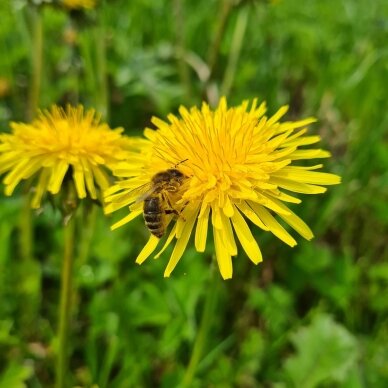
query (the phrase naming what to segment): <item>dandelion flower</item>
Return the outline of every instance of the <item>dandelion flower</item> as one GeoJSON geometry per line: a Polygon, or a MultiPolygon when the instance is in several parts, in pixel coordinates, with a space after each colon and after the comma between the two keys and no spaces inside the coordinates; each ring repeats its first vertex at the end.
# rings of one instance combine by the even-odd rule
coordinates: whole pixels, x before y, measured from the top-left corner
{"type": "Polygon", "coordinates": [[[5,194],[9,196],[13,194],[15,188],[22,180],[31,179],[36,189],[30,206],[39,209],[42,197],[47,191],[54,195],[59,193],[65,177],[72,177],[78,198],[82,199],[89,196],[93,199],[97,199],[97,187],[104,191],[109,185],[109,177],[107,173],[120,161],[126,159],[130,149],[135,145],[137,139],[131,140],[122,135],[123,129],[119,128],[112,130],[97,117],[94,110],[88,110],[85,114],[82,106],[75,107],[69,106],[65,110],[54,105],[50,111],[40,112],[38,118],[29,124],[12,122],[10,125],[12,129],[12,134],[0,134],[0,174],[7,173],[4,178],[5,194]]]}
{"type": "Polygon", "coordinates": [[[71,9],[92,9],[94,8],[96,4],[96,0],[62,0],[62,3],[66,8],[71,9]]]}
{"type": "MultiPolygon", "coordinates": [[[[304,136],[307,131],[307,125],[316,121],[313,117],[293,122],[278,122],[288,109],[285,105],[271,117],[265,116],[266,109],[265,102],[258,106],[255,99],[250,107],[247,100],[237,107],[228,108],[226,99],[222,98],[214,111],[204,102],[201,109],[180,107],[180,118],[170,114],[167,122],[154,117],[152,121],[157,130],[145,129],[145,135],[149,142],[143,158],[134,154],[126,168],[124,164],[116,172],[123,180],[117,182],[106,192],[107,214],[129,204],[131,213],[112,227],[116,228],[138,216],[142,211],[135,196],[136,188],[150,180],[154,174],[179,164],[178,169],[188,177],[177,203],[183,210],[180,216],[168,219],[175,221],[166,238],[164,245],[155,257],[159,256],[170,243],[176,241],[164,275],[169,276],[182,256],[192,234],[197,252],[204,252],[210,224],[212,229],[216,257],[221,275],[225,280],[232,277],[232,257],[237,255],[237,239],[253,264],[257,264],[262,261],[262,255],[258,244],[252,234],[247,220],[263,230],[272,233],[292,248],[297,242],[278,221],[277,216],[308,241],[314,236],[308,226],[286,206],[286,202],[298,204],[301,200],[287,192],[318,194],[327,191],[323,186],[341,183],[337,175],[317,171],[323,164],[307,167],[293,164],[304,159],[326,158],[330,156],[329,152],[319,149],[301,148],[319,142],[319,136],[304,136]]],[[[160,240],[152,235],[138,256],[137,263],[141,263],[154,252],[160,240]]]]}

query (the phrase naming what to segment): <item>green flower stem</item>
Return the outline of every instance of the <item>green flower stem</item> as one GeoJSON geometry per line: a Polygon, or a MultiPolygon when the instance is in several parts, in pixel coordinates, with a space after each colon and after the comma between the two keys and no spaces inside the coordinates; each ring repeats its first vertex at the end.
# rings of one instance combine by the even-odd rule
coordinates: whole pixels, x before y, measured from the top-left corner
{"type": "Polygon", "coordinates": [[[30,202],[31,200],[31,194],[27,191],[23,197],[23,205],[20,216],[20,222],[19,226],[20,230],[20,254],[22,259],[24,263],[31,261],[33,257],[33,241],[32,218],[32,214],[30,202]]]}
{"type": "Polygon", "coordinates": [[[208,65],[210,72],[210,77],[209,82],[212,77],[218,61],[220,48],[227,24],[232,10],[234,6],[233,0],[224,0],[221,6],[220,15],[217,19],[218,20],[218,24],[214,38],[208,54],[208,65]]]}
{"type": "Polygon", "coordinates": [[[95,93],[96,105],[97,111],[101,113],[103,119],[107,121],[109,116],[108,97],[107,67],[106,54],[106,38],[105,27],[104,2],[101,5],[101,11],[99,16],[98,25],[96,29],[95,43],[96,55],[96,78],[95,93]]]}
{"type": "Polygon", "coordinates": [[[203,351],[205,347],[208,333],[210,328],[213,313],[217,295],[217,283],[215,266],[213,264],[211,268],[210,286],[206,293],[206,297],[204,303],[204,307],[199,328],[189,363],[181,385],[182,388],[186,388],[191,387],[199,363],[203,355],[203,351]]]}
{"type": "MultiPolygon", "coordinates": [[[[20,267],[24,269],[21,274],[21,278],[23,298],[27,303],[21,311],[21,319],[24,335],[28,337],[32,331],[31,321],[35,319],[39,302],[40,294],[39,267],[33,259],[34,246],[33,235],[33,220],[30,205],[32,195],[30,191],[30,184],[27,184],[26,190],[22,199],[23,203],[20,215],[19,224],[19,244],[20,248],[19,253],[23,265],[20,267]]],[[[26,116],[28,120],[32,120],[38,111],[41,86],[43,54],[43,29],[41,12],[39,8],[35,6],[28,7],[28,19],[30,28],[31,46],[30,59],[31,73],[29,93],[27,103],[26,116]]]]}
{"type": "MultiPolygon", "coordinates": [[[[69,78],[73,78],[74,82],[72,86],[72,91],[68,98],[69,99],[69,103],[75,106],[79,104],[80,85],[80,81],[79,76],[80,70],[78,64],[77,65],[79,55],[78,53],[77,44],[73,41],[69,46],[69,58],[72,65],[69,72],[69,78]]],[[[79,32],[77,28],[77,23],[74,22],[72,18],[69,18],[68,23],[70,29],[75,31],[77,35],[79,32]]]]}
{"type": "Polygon", "coordinates": [[[79,251],[77,257],[77,268],[78,268],[86,263],[88,259],[90,254],[90,250],[92,242],[97,220],[97,214],[98,208],[93,203],[92,205],[82,209],[83,211],[83,220],[82,235],[80,243],[78,247],[79,251]]]}
{"type": "Polygon", "coordinates": [[[248,20],[248,8],[246,7],[239,12],[232,40],[231,49],[229,55],[228,61],[223,81],[221,88],[221,95],[228,96],[228,95],[233,84],[233,82],[236,72],[238,60],[241,52],[241,49],[245,34],[248,20]]]}
{"type": "Polygon", "coordinates": [[[66,378],[68,369],[68,343],[69,323],[71,315],[72,278],[75,232],[75,218],[74,214],[68,219],[68,221],[64,228],[64,255],[61,276],[60,304],[59,315],[58,340],[58,348],[56,374],[56,388],[64,388],[68,386],[66,378]]]}
{"type": "Polygon", "coordinates": [[[41,86],[42,73],[43,51],[43,32],[42,17],[39,7],[31,6],[31,21],[32,25],[31,30],[32,39],[31,52],[31,82],[30,87],[28,111],[27,115],[29,120],[32,120],[36,114],[39,107],[39,103],[41,86]]]}
{"type": "MultiPolygon", "coordinates": [[[[29,14],[31,23],[31,78],[27,112],[27,119],[32,120],[37,112],[39,105],[39,101],[41,85],[43,54],[43,30],[41,13],[39,8],[31,5],[29,14]]],[[[19,225],[21,234],[20,241],[21,248],[20,251],[21,257],[24,262],[29,262],[32,258],[33,253],[32,220],[30,205],[31,195],[27,192],[24,198],[24,202],[19,225]]]]}
{"type": "Polygon", "coordinates": [[[192,93],[192,89],[190,79],[190,74],[188,65],[185,60],[186,47],[185,46],[185,30],[184,5],[182,0],[174,0],[173,3],[174,18],[175,24],[175,48],[179,75],[181,84],[185,89],[185,96],[187,101],[190,101],[192,93]]]}

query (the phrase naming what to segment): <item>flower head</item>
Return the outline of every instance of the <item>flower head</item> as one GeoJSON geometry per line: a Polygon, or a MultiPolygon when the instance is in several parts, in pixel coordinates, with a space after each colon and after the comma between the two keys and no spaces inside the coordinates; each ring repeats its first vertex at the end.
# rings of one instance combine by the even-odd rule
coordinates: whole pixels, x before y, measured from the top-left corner
{"type": "MultiPolygon", "coordinates": [[[[258,106],[255,99],[249,109],[248,101],[234,108],[227,108],[226,98],[222,98],[217,108],[213,112],[205,102],[200,110],[194,107],[189,110],[183,107],[179,108],[180,118],[170,114],[167,123],[155,117],[152,121],[157,130],[146,129],[145,134],[149,142],[143,158],[133,155],[127,168],[123,165],[116,173],[124,178],[107,191],[107,213],[130,204],[131,213],[111,228],[117,228],[143,212],[136,198],[136,187],[140,187],[157,173],[181,163],[177,168],[188,178],[180,194],[178,205],[183,209],[181,215],[168,218],[176,221],[167,236],[166,242],[156,257],[176,238],[176,243],[164,275],[169,276],[186,249],[190,236],[194,233],[194,244],[198,252],[204,252],[210,223],[213,233],[216,257],[223,279],[232,278],[232,257],[237,255],[236,237],[252,262],[256,264],[263,260],[260,249],[247,223],[247,219],[263,230],[271,232],[290,246],[296,246],[296,241],[277,220],[275,216],[279,217],[303,237],[309,240],[314,236],[308,226],[283,203],[301,203],[300,199],[285,192],[312,194],[324,193],[326,189],[323,185],[339,184],[340,178],[336,175],[314,171],[321,168],[322,164],[307,167],[292,165],[296,161],[306,159],[325,158],[331,155],[322,149],[300,148],[320,141],[319,136],[302,136],[307,132],[306,125],[315,122],[314,117],[294,122],[278,122],[286,112],[288,107],[282,107],[271,117],[265,117],[266,108],[264,103],[258,106]]],[[[159,239],[152,235],[138,257],[136,262],[141,263],[157,248],[159,239]]]]}
{"type": "Polygon", "coordinates": [[[71,9],[92,9],[94,8],[96,4],[96,0],[62,0],[62,3],[66,8],[71,9]]]}
{"type": "Polygon", "coordinates": [[[53,105],[50,111],[41,112],[38,118],[29,124],[12,122],[10,125],[12,129],[12,134],[0,134],[0,174],[7,173],[3,181],[5,185],[5,195],[12,195],[15,188],[21,181],[30,178],[34,180],[35,186],[35,192],[31,205],[34,209],[40,207],[41,199],[46,191],[55,194],[59,193],[65,176],[72,176],[77,195],[81,199],[89,196],[93,199],[97,199],[97,191],[96,186],[104,190],[109,186],[109,178],[107,171],[112,170],[116,163],[126,158],[130,148],[135,147],[136,139],[131,140],[122,135],[123,129],[119,128],[112,130],[106,124],[100,123],[100,118],[95,116],[94,110],[90,110],[85,113],[82,106],[75,107],[67,106],[66,110],[53,105]]]}

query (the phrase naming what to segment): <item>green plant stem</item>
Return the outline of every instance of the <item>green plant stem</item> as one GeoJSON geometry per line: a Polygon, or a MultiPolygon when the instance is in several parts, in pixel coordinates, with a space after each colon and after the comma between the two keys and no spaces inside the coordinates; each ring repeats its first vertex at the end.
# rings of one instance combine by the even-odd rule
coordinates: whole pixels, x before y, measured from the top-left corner
{"type": "MultiPolygon", "coordinates": [[[[39,105],[41,83],[43,55],[43,34],[42,19],[39,7],[31,6],[29,10],[30,11],[31,29],[31,78],[27,111],[27,119],[32,120],[37,112],[39,105]]],[[[33,250],[32,225],[32,219],[30,205],[31,196],[28,191],[24,197],[24,202],[19,225],[21,237],[20,238],[20,251],[21,257],[24,262],[32,260],[33,250]]]]}
{"type": "Polygon", "coordinates": [[[221,95],[228,96],[228,95],[233,84],[233,82],[236,72],[238,60],[241,52],[241,49],[245,34],[248,20],[248,8],[242,8],[238,16],[232,40],[231,48],[229,54],[228,61],[223,81],[221,88],[221,95]]]}
{"type": "MultiPolygon", "coordinates": [[[[40,294],[40,283],[39,278],[40,270],[38,265],[33,259],[34,246],[33,235],[33,222],[32,213],[30,205],[32,195],[30,191],[30,182],[26,182],[26,189],[22,198],[23,202],[19,222],[19,244],[20,248],[19,252],[22,264],[21,266],[24,270],[21,274],[21,289],[23,293],[23,298],[26,303],[21,310],[20,314],[24,335],[29,336],[32,332],[32,328],[31,321],[35,320],[39,302],[40,294]]],[[[28,7],[28,20],[30,25],[31,49],[30,60],[31,72],[29,93],[27,103],[26,116],[27,120],[32,120],[38,111],[41,86],[43,54],[43,30],[41,13],[39,8],[35,6],[28,7]]]]}
{"type": "Polygon", "coordinates": [[[192,91],[190,79],[190,75],[189,68],[185,60],[186,47],[185,46],[185,22],[183,4],[183,0],[174,0],[173,4],[175,27],[175,46],[178,69],[180,81],[185,90],[185,96],[188,103],[191,98],[192,91]]]}
{"type": "Polygon", "coordinates": [[[217,283],[215,265],[212,265],[211,269],[210,284],[207,291],[200,325],[194,345],[190,360],[181,385],[182,388],[188,388],[192,386],[192,382],[195,376],[199,362],[200,362],[206,342],[211,323],[212,313],[213,313],[217,294],[217,283]]]}
{"type": "Polygon", "coordinates": [[[32,221],[32,214],[30,202],[31,198],[31,194],[28,192],[26,192],[23,198],[23,205],[20,217],[20,225],[19,223],[20,231],[20,254],[22,259],[24,263],[31,261],[33,256],[33,244],[32,221]]]}
{"type": "Polygon", "coordinates": [[[219,55],[220,48],[227,24],[229,18],[233,7],[233,0],[224,0],[221,7],[220,15],[217,19],[218,23],[215,35],[211,46],[208,55],[208,66],[210,70],[210,80],[217,66],[219,55]]]}
{"type": "Polygon", "coordinates": [[[97,217],[97,213],[98,207],[93,204],[85,209],[85,204],[83,210],[82,233],[82,237],[78,248],[79,250],[77,256],[77,268],[78,268],[86,263],[88,259],[90,254],[90,250],[91,246],[96,225],[97,217]]]}
{"type": "Polygon", "coordinates": [[[72,275],[74,250],[75,226],[75,215],[69,218],[67,223],[64,227],[64,253],[61,276],[60,304],[59,313],[58,340],[58,349],[56,375],[56,388],[66,388],[66,377],[68,369],[68,347],[69,325],[71,314],[72,279],[72,275]]]}
{"type": "Polygon", "coordinates": [[[95,93],[96,107],[98,112],[100,112],[104,120],[108,120],[109,115],[108,98],[107,66],[106,55],[106,46],[105,23],[103,4],[102,2],[101,7],[101,11],[99,17],[98,25],[96,29],[95,50],[96,48],[96,84],[94,89],[95,93]]]}
{"type": "Polygon", "coordinates": [[[39,103],[41,86],[42,73],[43,51],[43,30],[41,13],[39,7],[31,6],[31,20],[32,24],[31,31],[32,36],[31,55],[31,81],[29,94],[28,109],[27,116],[29,120],[32,120],[36,114],[39,107],[39,103]]]}
{"type": "MultiPolygon", "coordinates": [[[[75,106],[79,104],[80,85],[80,81],[79,77],[80,69],[78,63],[78,58],[79,56],[76,42],[71,42],[69,45],[69,55],[71,66],[69,73],[69,77],[74,78],[74,83],[72,86],[72,90],[68,97],[69,101],[68,102],[75,106]]],[[[77,23],[74,22],[72,18],[69,18],[68,23],[69,29],[73,30],[77,34],[79,34],[78,27],[77,23]]]]}
{"type": "Polygon", "coordinates": [[[93,39],[93,35],[90,30],[80,32],[80,52],[84,66],[84,78],[83,82],[85,85],[88,94],[94,96],[95,90],[95,86],[97,82],[95,79],[95,71],[93,66],[94,62],[92,53],[91,48],[91,42],[93,39]]]}

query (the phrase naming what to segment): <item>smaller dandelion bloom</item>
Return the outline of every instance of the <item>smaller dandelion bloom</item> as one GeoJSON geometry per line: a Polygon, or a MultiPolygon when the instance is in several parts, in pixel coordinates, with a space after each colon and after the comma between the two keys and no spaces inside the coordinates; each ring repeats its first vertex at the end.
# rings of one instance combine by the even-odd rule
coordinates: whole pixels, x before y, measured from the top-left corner
{"type": "MultiPolygon", "coordinates": [[[[123,179],[106,191],[106,212],[110,213],[122,207],[130,205],[131,213],[111,227],[117,228],[141,214],[143,210],[138,198],[139,190],[145,183],[155,179],[161,171],[178,169],[185,177],[183,185],[170,185],[170,191],[174,192],[175,198],[167,198],[171,214],[165,215],[166,223],[175,221],[166,238],[163,247],[154,257],[158,257],[174,239],[177,240],[164,274],[168,277],[184,253],[191,235],[194,234],[194,244],[197,252],[204,252],[210,225],[212,229],[216,257],[221,274],[224,279],[232,278],[232,257],[237,255],[237,239],[253,264],[258,264],[262,259],[260,248],[252,234],[247,220],[264,231],[272,233],[290,246],[296,246],[296,241],[278,221],[278,216],[303,237],[309,240],[314,236],[311,230],[285,203],[301,203],[300,199],[288,193],[318,194],[326,191],[325,185],[339,184],[340,178],[336,175],[317,171],[323,164],[310,166],[294,165],[297,161],[330,157],[329,152],[308,147],[320,140],[319,136],[304,136],[307,131],[306,126],[317,120],[310,118],[293,122],[278,122],[287,111],[287,107],[282,107],[271,117],[265,116],[266,108],[264,103],[258,106],[255,99],[250,108],[247,101],[236,107],[228,108],[224,97],[213,112],[205,102],[200,110],[195,107],[189,110],[183,107],[179,108],[180,118],[170,114],[167,123],[157,118],[151,119],[157,130],[145,129],[145,135],[150,142],[143,150],[145,156],[134,155],[129,158],[127,167],[124,163],[115,173],[123,179]]],[[[152,235],[137,258],[137,262],[141,263],[154,252],[159,242],[156,236],[152,235]]]]}
{"type": "Polygon", "coordinates": [[[62,0],[62,3],[66,8],[71,9],[92,9],[94,8],[96,4],[96,0],[62,0]]]}
{"type": "Polygon", "coordinates": [[[54,195],[60,192],[65,176],[72,177],[78,198],[82,199],[88,196],[93,199],[97,199],[97,189],[105,190],[109,185],[109,173],[117,163],[125,159],[130,150],[135,149],[137,140],[128,138],[122,135],[123,129],[119,128],[112,130],[106,123],[100,123],[100,119],[92,109],[84,113],[83,106],[73,107],[68,105],[66,110],[54,105],[50,111],[40,112],[38,118],[29,124],[11,122],[12,134],[0,133],[0,174],[7,173],[3,180],[6,195],[12,195],[16,186],[23,180],[31,179],[34,192],[31,204],[32,208],[39,208],[42,197],[47,191],[54,195]]]}

